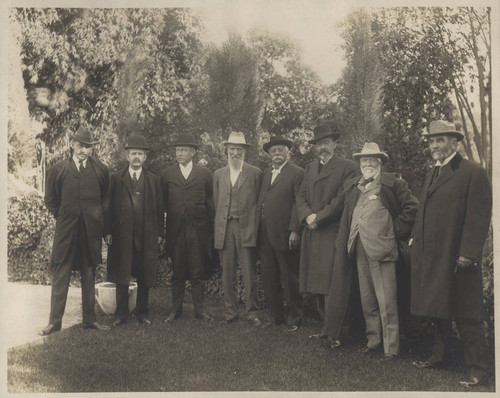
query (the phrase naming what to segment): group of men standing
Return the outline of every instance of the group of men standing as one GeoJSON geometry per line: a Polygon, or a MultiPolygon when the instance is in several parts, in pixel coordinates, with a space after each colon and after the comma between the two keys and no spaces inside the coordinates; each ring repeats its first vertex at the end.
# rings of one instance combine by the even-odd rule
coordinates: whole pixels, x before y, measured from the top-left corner
{"type": "Polygon", "coordinates": [[[128,290],[131,277],[136,277],[138,285],[136,316],[139,322],[149,324],[148,291],[156,282],[159,245],[165,237],[167,252],[173,263],[171,311],[165,322],[171,322],[181,317],[186,280],[190,280],[195,317],[209,321],[213,319],[204,309],[203,302],[207,265],[212,259],[214,246],[218,251],[222,268],[225,310],[223,323],[235,322],[240,318],[235,280],[239,264],[245,287],[244,317],[254,326],[264,323],[259,315],[256,262],[260,253],[265,298],[275,325],[286,324],[289,332],[297,331],[303,322],[302,293],[314,294],[323,325],[322,331],[310,337],[327,338],[332,349],[339,347],[341,331],[352,303],[353,282],[358,285],[366,329],[366,354],[383,348],[383,360],[393,360],[399,353],[399,337],[397,263],[407,242],[411,253],[411,311],[414,315],[432,318],[435,326],[435,346],[429,360],[413,362],[415,366],[427,369],[446,363],[450,350],[451,320],[455,320],[464,344],[469,373],[463,385],[472,386],[487,382],[489,373],[489,354],[481,323],[483,319],[481,257],[491,218],[491,187],[484,169],[458,155],[457,146],[464,136],[446,121],[433,121],[426,136],[435,165],[427,175],[419,203],[403,180],[381,170],[389,156],[374,143],[366,143],[352,162],[334,154],[340,131],[332,123],[316,126],[312,141],[318,158],[303,169],[290,161],[291,141],[282,136],[272,136],[263,148],[271,160],[271,167],[264,171],[244,162],[248,144],[243,133],[232,132],[224,143],[228,164],[213,173],[193,161],[199,145],[191,134],[179,134],[174,141],[177,162],[156,176],[143,167],[149,147],[143,136],[129,136],[125,147],[128,167],[109,176],[106,166],[90,155],[94,142],[88,129],[81,128],[71,137],[72,157],[54,165],[48,172],[45,202],[57,220],[52,257],[54,272],[49,324],[40,334],[46,335],[61,329],[71,269],[81,269],[82,279],[83,324],[85,328],[109,329],[96,321],[94,310],[94,270],[100,259],[102,236],[108,246],[108,280],[117,284],[116,327],[128,321],[128,290]]]}

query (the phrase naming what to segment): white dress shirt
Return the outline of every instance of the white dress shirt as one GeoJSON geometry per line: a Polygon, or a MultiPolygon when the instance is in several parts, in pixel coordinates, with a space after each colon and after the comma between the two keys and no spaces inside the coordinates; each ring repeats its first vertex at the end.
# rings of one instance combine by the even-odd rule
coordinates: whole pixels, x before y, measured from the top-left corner
{"type": "Polygon", "coordinates": [[[193,162],[191,161],[185,166],[183,166],[180,162],[179,164],[180,170],[185,179],[187,180],[192,170],[193,166],[193,162]]]}
{"type": "Polygon", "coordinates": [[[277,176],[281,171],[284,166],[287,162],[286,160],[282,165],[278,168],[277,169],[273,167],[272,170],[271,184],[272,184],[277,176]]]}
{"type": "Polygon", "coordinates": [[[231,185],[234,186],[242,170],[242,166],[239,170],[234,169],[229,166],[230,173],[230,177],[231,185]]]}

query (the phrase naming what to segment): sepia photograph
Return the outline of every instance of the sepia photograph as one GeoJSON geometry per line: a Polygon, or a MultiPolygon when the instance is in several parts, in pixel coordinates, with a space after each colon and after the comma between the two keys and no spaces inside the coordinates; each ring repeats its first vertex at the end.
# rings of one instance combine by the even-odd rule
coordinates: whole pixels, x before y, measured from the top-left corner
{"type": "Polygon", "coordinates": [[[3,367],[0,395],[67,393],[195,393],[200,395],[276,393],[287,396],[444,395],[452,392],[496,396],[494,239],[500,235],[494,215],[499,166],[493,131],[500,122],[498,104],[500,5],[498,0],[451,2],[297,0],[73,1],[7,1],[3,3],[2,121],[6,131],[2,159],[2,282],[3,304],[1,332],[3,367]]]}

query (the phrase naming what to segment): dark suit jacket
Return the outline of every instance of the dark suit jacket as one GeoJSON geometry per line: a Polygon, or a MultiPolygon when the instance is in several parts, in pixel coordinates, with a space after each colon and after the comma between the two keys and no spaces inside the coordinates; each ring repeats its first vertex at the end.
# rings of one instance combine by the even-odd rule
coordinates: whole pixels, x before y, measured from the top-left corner
{"type": "Polygon", "coordinates": [[[74,235],[77,231],[80,219],[84,222],[89,250],[92,262],[97,265],[101,260],[102,239],[104,230],[104,203],[109,184],[109,175],[108,168],[96,158],[89,156],[84,173],[86,177],[81,180],[80,175],[72,158],[58,162],[49,169],[46,182],[45,201],[46,206],[56,219],[56,225],[51,258],[51,264],[62,263],[74,248],[71,243],[74,235]]]}
{"type": "Polygon", "coordinates": [[[206,253],[210,256],[212,251],[213,221],[214,215],[213,192],[213,186],[212,175],[210,171],[204,167],[194,164],[191,173],[186,181],[180,170],[178,162],[163,171],[161,175],[161,181],[163,192],[164,207],[167,213],[166,234],[167,255],[171,256],[183,218],[184,213],[188,214],[199,234],[200,241],[206,253]]]}
{"type": "Polygon", "coordinates": [[[483,247],[490,226],[492,201],[491,186],[486,172],[478,165],[456,154],[448,164],[442,167],[438,178],[430,185],[432,170],[428,173],[422,192],[416,220],[412,233],[411,262],[412,269],[411,278],[411,312],[415,315],[448,319],[458,317],[480,319],[484,316],[482,297],[482,275],[480,265],[473,271],[465,271],[453,272],[458,256],[465,256],[481,263],[483,247]]]}
{"type": "MultiPolygon", "coordinates": [[[[239,179],[239,202],[238,204],[240,212],[239,222],[241,243],[243,247],[256,247],[257,235],[256,213],[257,209],[257,203],[261,181],[261,177],[262,173],[260,169],[251,165],[244,163],[239,179]]],[[[214,200],[216,209],[214,227],[214,247],[217,249],[223,249],[226,229],[231,187],[229,166],[225,166],[215,171],[213,184],[214,200]]]]}
{"type": "Polygon", "coordinates": [[[304,174],[304,170],[288,160],[271,185],[272,168],[267,169],[263,175],[257,207],[257,214],[256,221],[258,230],[262,212],[264,214],[267,233],[271,244],[274,249],[280,251],[289,251],[289,236],[291,231],[298,233],[302,231],[302,226],[298,219],[296,208],[296,200],[304,174]]]}
{"type": "MultiPolygon", "coordinates": [[[[132,190],[127,166],[124,170],[119,171],[111,176],[110,190],[107,203],[110,209],[110,216],[106,223],[106,234],[112,234],[112,243],[108,250],[108,281],[120,284],[128,284],[132,273],[133,223],[133,211],[131,194],[132,190]]],[[[162,192],[159,178],[143,167],[141,179],[144,177],[145,186],[144,191],[144,215],[143,220],[144,242],[143,259],[144,285],[150,287],[154,286],[157,278],[158,258],[158,237],[163,235],[163,207],[162,192]]]]}

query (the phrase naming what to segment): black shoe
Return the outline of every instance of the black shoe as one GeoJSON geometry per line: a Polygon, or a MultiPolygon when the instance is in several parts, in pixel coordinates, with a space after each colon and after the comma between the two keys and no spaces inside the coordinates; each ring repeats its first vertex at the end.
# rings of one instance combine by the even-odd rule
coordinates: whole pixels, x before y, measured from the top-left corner
{"type": "Polygon", "coordinates": [[[231,318],[227,318],[222,321],[221,322],[222,325],[225,325],[233,323],[238,321],[239,317],[237,316],[231,318]]]}
{"type": "Polygon", "coordinates": [[[370,347],[367,346],[360,349],[359,352],[366,354],[370,354],[375,352],[378,351],[378,350],[380,346],[370,347]]]}
{"type": "Polygon", "coordinates": [[[142,318],[138,318],[138,322],[141,323],[145,324],[146,325],[151,325],[151,321],[146,317],[140,317],[142,318]]]}
{"type": "Polygon", "coordinates": [[[41,330],[38,334],[42,336],[46,336],[51,334],[55,332],[57,332],[61,330],[61,325],[48,324],[45,328],[41,330]]]}
{"type": "Polygon", "coordinates": [[[262,322],[259,318],[255,317],[251,318],[249,318],[250,323],[254,326],[257,327],[258,327],[262,326],[262,322]]]}
{"type": "Polygon", "coordinates": [[[385,353],[383,357],[379,360],[382,362],[386,362],[391,361],[397,358],[397,355],[388,353],[385,353]]]}
{"type": "Polygon", "coordinates": [[[339,340],[335,339],[329,339],[328,344],[331,349],[336,350],[340,348],[341,346],[341,344],[339,340]]]}
{"type": "Polygon", "coordinates": [[[488,375],[482,378],[478,378],[473,376],[470,376],[465,379],[460,381],[459,384],[467,388],[474,387],[487,384],[489,379],[488,375]]]}
{"type": "Polygon", "coordinates": [[[299,326],[297,325],[289,325],[286,330],[286,332],[295,332],[299,330],[299,326]]]}
{"type": "Polygon", "coordinates": [[[324,339],[328,338],[328,335],[321,333],[316,333],[318,334],[313,334],[309,335],[309,338],[314,339],[324,339]]]}
{"type": "Polygon", "coordinates": [[[204,313],[195,314],[195,318],[198,319],[210,322],[211,321],[214,319],[209,315],[208,314],[203,312],[204,313]]]}
{"type": "Polygon", "coordinates": [[[90,323],[84,323],[83,326],[84,329],[92,329],[101,330],[103,331],[110,330],[110,327],[106,325],[103,325],[97,322],[94,322],[90,323]]]}
{"type": "Polygon", "coordinates": [[[125,319],[117,319],[113,322],[112,326],[114,327],[121,326],[127,323],[127,320],[125,319]]]}
{"type": "Polygon", "coordinates": [[[181,315],[174,313],[172,314],[170,314],[164,321],[164,323],[168,323],[174,321],[174,320],[178,320],[181,316],[181,315]]]}
{"type": "Polygon", "coordinates": [[[412,362],[412,366],[422,369],[428,368],[430,369],[434,369],[438,368],[443,367],[443,362],[438,362],[431,360],[428,359],[423,361],[417,360],[412,362]]]}

